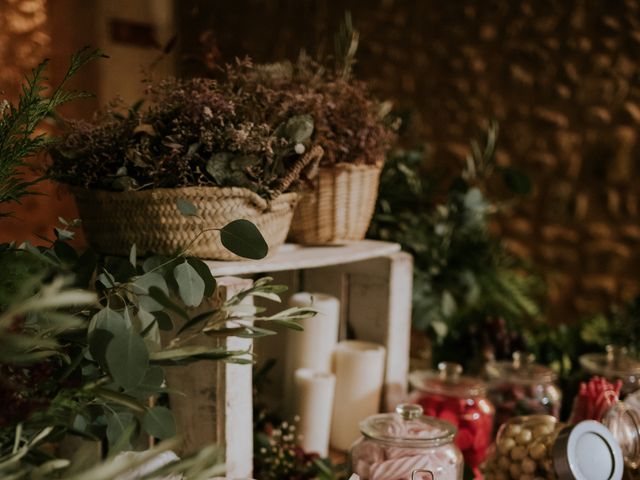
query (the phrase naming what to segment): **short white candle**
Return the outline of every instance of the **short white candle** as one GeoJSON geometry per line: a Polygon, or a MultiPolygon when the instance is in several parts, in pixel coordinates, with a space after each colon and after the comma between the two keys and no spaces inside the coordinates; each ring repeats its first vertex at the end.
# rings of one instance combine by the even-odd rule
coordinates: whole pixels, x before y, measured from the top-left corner
{"type": "Polygon", "coordinates": [[[298,369],[295,373],[295,412],[299,417],[298,431],[301,437],[301,445],[305,452],[317,452],[322,458],[327,457],[328,453],[330,428],[335,386],[335,377],[332,373],[321,372],[310,369],[298,369]]]}
{"type": "Polygon", "coordinates": [[[334,351],[334,370],[336,381],[332,419],[330,442],[332,447],[338,450],[347,451],[355,440],[360,436],[359,423],[371,415],[378,413],[380,404],[384,375],[385,351],[384,347],[374,343],[359,341],[343,341],[338,344],[334,351]]]}

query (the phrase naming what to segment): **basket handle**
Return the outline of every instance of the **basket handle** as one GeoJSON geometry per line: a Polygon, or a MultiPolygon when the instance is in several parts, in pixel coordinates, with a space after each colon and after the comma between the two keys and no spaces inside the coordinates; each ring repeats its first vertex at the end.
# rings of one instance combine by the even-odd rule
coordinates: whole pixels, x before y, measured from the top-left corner
{"type": "Polygon", "coordinates": [[[324,151],[321,146],[317,145],[310,150],[296,161],[287,173],[282,177],[273,190],[273,197],[277,197],[284,191],[297,179],[298,179],[302,170],[313,163],[319,163],[324,153],[324,151]]]}

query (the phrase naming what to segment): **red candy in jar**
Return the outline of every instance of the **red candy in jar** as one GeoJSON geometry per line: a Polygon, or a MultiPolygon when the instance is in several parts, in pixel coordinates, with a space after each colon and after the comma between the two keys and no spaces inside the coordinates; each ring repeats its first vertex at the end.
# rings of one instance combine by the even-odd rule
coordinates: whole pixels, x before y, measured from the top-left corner
{"type": "Polygon", "coordinates": [[[462,367],[455,363],[442,362],[438,366],[438,371],[414,371],[409,376],[413,391],[410,398],[412,403],[416,403],[422,406],[425,415],[439,418],[447,421],[459,428],[454,442],[462,452],[466,464],[475,470],[486,457],[487,450],[491,442],[494,416],[494,407],[486,396],[486,385],[480,380],[472,377],[462,376],[462,367]]]}

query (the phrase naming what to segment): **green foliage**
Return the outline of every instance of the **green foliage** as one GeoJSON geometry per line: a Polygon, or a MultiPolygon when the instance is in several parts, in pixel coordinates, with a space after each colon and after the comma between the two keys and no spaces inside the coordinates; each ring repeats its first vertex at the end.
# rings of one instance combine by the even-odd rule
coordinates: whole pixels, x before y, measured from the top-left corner
{"type": "Polygon", "coordinates": [[[640,295],[626,304],[611,305],[607,312],[594,315],[584,320],[581,326],[580,338],[585,343],[598,346],[600,350],[604,351],[604,346],[613,345],[626,348],[629,353],[637,358],[640,357],[640,295]]]}
{"type": "Polygon", "coordinates": [[[471,151],[461,172],[443,186],[426,169],[426,149],[392,152],[382,173],[379,198],[369,235],[374,238],[398,242],[414,256],[415,266],[413,309],[414,326],[429,333],[436,341],[436,356],[451,351],[465,351],[469,357],[457,361],[471,362],[473,356],[479,354],[484,345],[469,346],[468,342],[481,337],[482,326],[489,317],[499,317],[510,327],[534,320],[540,312],[536,296],[540,288],[539,280],[526,269],[522,261],[506,251],[500,242],[489,233],[490,218],[504,206],[503,199],[490,200],[486,193],[526,194],[531,188],[526,176],[514,168],[499,167],[494,161],[498,127],[492,124],[481,143],[472,142],[471,151]],[[495,172],[501,173],[502,185],[496,185],[491,178],[495,172]]]}
{"type": "MultiPolygon", "coordinates": [[[[248,351],[229,351],[223,348],[191,345],[198,336],[221,338],[232,336],[255,338],[275,334],[268,326],[274,324],[297,328],[297,321],[315,314],[311,309],[289,309],[271,316],[261,315],[261,309],[243,304],[244,299],[255,296],[277,301],[284,287],[272,285],[269,278],[257,280],[253,286],[203,314],[192,316],[189,308],[197,307],[215,294],[216,283],[207,266],[200,260],[182,255],[173,258],[151,257],[140,263],[133,252],[128,259],[97,256],[90,275],[81,278],[74,274],[86,258],[65,241],[55,239],[46,247],[3,245],[0,249],[0,264],[16,274],[12,281],[5,280],[0,286],[0,298],[6,300],[0,307],[0,400],[4,407],[0,415],[0,455],[11,455],[14,429],[19,425],[25,439],[35,435],[43,425],[50,425],[56,438],[65,433],[107,439],[112,452],[130,449],[134,436],[141,432],[163,439],[175,435],[175,422],[170,411],[161,405],[149,409],[146,400],[151,396],[161,399],[165,391],[163,366],[186,364],[203,359],[252,364],[252,354],[248,351]],[[167,346],[160,343],[159,328],[171,328],[172,319],[185,325],[167,346]],[[53,379],[38,389],[24,389],[42,376],[41,371],[53,379]],[[65,259],[59,255],[60,245],[64,245],[65,259]],[[88,291],[93,285],[97,293],[88,291]]],[[[220,230],[232,232],[226,244],[237,253],[262,251],[264,239],[253,225],[243,220],[240,228],[232,224],[220,230]]],[[[36,449],[21,461],[40,466],[40,450],[36,449]]]]}
{"type": "MultiPolygon", "coordinates": [[[[197,307],[214,296],[217,283],[205,263],[182,252],[171,258],[151,257],[139,262],[134,244],[128,258],[102,256],[90,251],[79,253],[69,243],[79,222],[60,219],[61,225],[53,229],[54,237],[47,246],[0,244],[0,406],[0,477],[8,479],[44,479],[53,478],[106,480],[144,464],[158,454],[178,445],[171,439],[133,458],[112,457],[116,452],[132,449],[133,439],[142,432],[163,440],[176,434],[175,420],[170,410],[162,405],[148,406],[149,396],[162,403],[166,388],[163,366],[185,364],[204,359],[251,364],[251,351],[228,351],[224,348],[186,345],[200,336],[229,337],[257,337],[276,333],[260,326],[276,323],[298,327],[295,321],[316,314],[311,309],[294,309],[268,317],[259,315],[260,309],[243,307],[241,300],[255,295],[277,301],[284,287],[271,285],[269,278],[256,281],[254,286],[207,312],[192,319],[189,307],[197,307]],[[50,448],[66,435],[108,441],[110,458],[92,467],[77,454],[72,461],[54,457],[50,448]],[[159,329],[173,330],[173,319],[186,324],[167,346],[161,343],[159,329]]],[[[27,190],[15,170],[29,156],[50,142],[45,136],[30,138],[40,120],[62,102],[82,95],[57,88],[50,98],[41,97],[44,65],[40,65],[26,85],[19,106],[2,112],[0,131],[0,204],[16,199],[27,190]]],[[[211,445],[191,457],[147,473],[158,476],[182,473],[186,479],[203,480],[222,473],[219,452],[211,445]]],[[[223,226],[226,247],[241,255],[245,252],[255,258],[266,256],[266,243],[258,230],[247,221],[223,226]]],[[[63,84],[85,63],[100,54],[96,51],[84,50],[75,56],[63,84]]],[[[177,206],[184,215],[197,215],[197,209],[184,199],[177,206]]]]}
{"type": "MultiPolygon", "coordinates": [[[[44,61],[37,66],[26,80],[18,104],[14,106],[5,100],[0,100],[0,204],[12,201],[18,201],[22,196],[34,193],[30,188],[40,180],[30,181],[24,179],[22,169],[27,166],[26,160],[50,145],[50,139],[42,134],[36,134],[36,130],[44,119],[53,114],[59,106],[71,100],[87,96],[85,92],[69,91],[64,89],[67,82],[87,63],[104,55],[98,50],[84,48],[72,56],[70,65],[60,84],[47,95],[47,78],[44,74],[49,61],[44,61]]],[[[0,216],[7,216],[8,212],[0,212],[0,216]]]]}

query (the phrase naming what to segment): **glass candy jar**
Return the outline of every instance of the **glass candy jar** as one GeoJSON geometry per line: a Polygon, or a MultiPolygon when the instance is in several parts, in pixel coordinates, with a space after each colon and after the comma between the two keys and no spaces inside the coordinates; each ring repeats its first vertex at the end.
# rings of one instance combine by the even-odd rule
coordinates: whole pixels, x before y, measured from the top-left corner
{"type": "Polygon", "coordinates": [[[458,431],[455,442],[462,452],[466,464],[473,469],[479,466],[484,459],[492,439],[494,412],[494,407],[486,397],[486,385],[479,379],[462,375],[462,367],[455,363],[442,362],[438,366],[438,371],[416,371],[411,373],[409,377],[411,385],[414,390],[410,397],[410,401],[422,406],[426,415],[439,418],[448,421],[457,427],[458,431]]]}
{"type": "Polygon", "coordinates": [[[589,377],[596,375],[606,378],[609,382],[614,382],[619,379],[623,382],[621,396],[623,398],[627,395],[640,389],[640,363],[632,357],[628,355],[626,348],[609,345],[606,348],[606,353],[593,353],[581,355],[579,360],[582,368],[589,377]]]}
{"type": "Polygon", "coordinates": [[[566,426],[558,422],[556,418],[548,415],[530,415],[532,416],[514,417],[501,426],[498,432],[495,444],[488,459],[482,468],[485,478],[492,480],[532,480],[538,478],[565,480],[621,480],[624,470],[624,463],[621,449],[609,430],[601,424],[592,420],[583,421],[573,426],[566,426]]]}
{"type": "Polygon", "coordinates": [[[463,461],[461,453],[453,442],[456,431],[455,427],[447,422],[423,416],[423,410],[419,405],[409,404],[401,404],[396,409],[396,413],[380,414],[371,416],[361,422],[360,427],[363,436],[355,442],[350,451],[350,469],[363,480],[419,480],[436,478],[434,480],[463,480],[463,461]]]}
{"type": "Polygon", "coordinates": [[[640,390],[628,395],[624,401],[620,401],[613,405],[605,414],[602,419],[602,423],[611,431],[613,436],[618,442],[622,450],[626,465],[632,470],[637,471],[640,467],[640,390]]]}
{"type": "Polygon", "coordinates": [[[534,363],[534,355],[525,355],[520,352],[514,352],[512,362],[505,361],[493,362],[487,365],[486,371],[489,382],[489,396],[496,408],[496,426],[498,427],[514,416],[540,414],[550,415],[559,419],[562,400],[562,392],[556,384],[557,376],[550,368],[534,363]]]}

